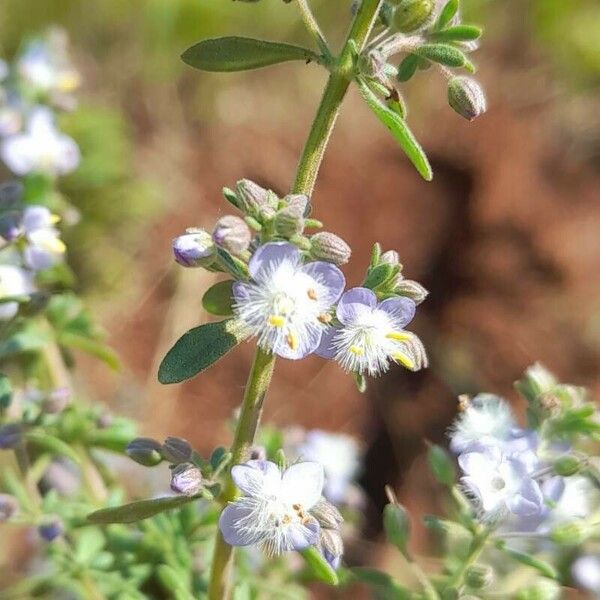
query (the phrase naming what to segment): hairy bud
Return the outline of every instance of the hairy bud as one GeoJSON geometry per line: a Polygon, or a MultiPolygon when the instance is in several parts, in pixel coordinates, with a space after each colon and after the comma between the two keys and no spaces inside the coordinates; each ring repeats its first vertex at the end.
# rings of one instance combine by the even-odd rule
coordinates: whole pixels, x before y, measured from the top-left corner
{"type": "Polygon", "coordinates": [[[185,267],[208,267],[214,262],[215,254],[215,247],[211,235],[203,229],[193,228],[189,228],[184,235],[179,236],[173,240],[172,247],[176,262],[185,267]]]}
{"type": "Polygon", "coordinates": [[[321,529],[319,542],[323,555],[332,568],[336,569],[339,567],[344,550],[344,546],[342,538],[338,530],[336,529],[321,529]]]}
{"type": "Polygon", "coordinates": [[[448,87],[448,101],[453,110],[461,116],[469,121],[473,120],[486,112],[487,108],[486,98],[483,90],[478,82],[471,78],[463,76],[457,76],[449,80],[448,87]]]}
{"type": "Polygon", "coordinates": [[[351,248],[345,241],[333,233],[327,232],[320,232],[315,234],[310,238],[311,246],[310,252],[313,258],[339,265],[345,264],[349,261],[351,254],[351,248]]]}
{"type": "Polygon", "coordinates": [[[176,493],[192,496],[200,492],[202,488],[202,475],[199,469],[194,465],[190,463],[184,463],[176,466],[172,471],[170,487],[176,493]]]}
{"type": "Polygon", "coordinates": [[[389,250],[381,254],[379,261],[381,263],[388,264],[393,266],[400,265],[400,260],[398,252],[394,250],[389,250]]]}
{"type": "Polygon", "coordinates": [[[431,15],[434,7],[434,0],[401,0],[396,7],[392,21],[393,27],[397,30],[404,33],[412,32],[421,27],[427,22],[431,15]]]}
{"type": "Polygon", "coordinates": [[[248,215],[256,217],[260,215],[263,208],[269,205],[269,192],[257,184],[247,179],[243,179],[237,182],[236,187],[237,197],[240,209],[248,215]]]}
{"type": "Polygon", "coordinates": [[[465,574],[465,582],[470,589],[481,589],[490,585],[494,578],[494,570],[488,565],[477,564],[469,566],[465,574]]]}
{"type": "Polygon", "coordinates": [[[0,523],[6,521],[12,517],[17,512],[19,507],[18,502],[15,497],[8,494],[0,494],[0,523]]]}
{"type": "Polygon", "coordinates": [[[305,223],[304,215],[308,204],[308,198],[304,195],[290,195],[285,197],[286,205],[276,213],[274,222],[277,233],[282,236],[288,238],[303,232],[305,223]]]}
{"type": "Polygon", "coordinates": [[[232,215],[226,215],[217,221],[212,237],[215,243],[229,252],[233,255],[239,255],[247,250],[252,238],[252,235],[249,228],[243,219],[232,215]]]}
{"type": "Polygon", "coordinates": [[[413,280],[405,279],[400,274],[397,278],[394,291],[398,294],[410,298],[418,305],[425,300],[429,293],[421,284],[413,280]]]}
{"type": "Polygon", "coordinates": [[[339,528],[344,519],[338,509],[323,497],[311,508],[310,512],[316,519],[322,528],[335,529],[339,528]]]}
{"type": "Polygon", "coordinates": [[[125,452],[130,458],[139,464],[150,467],[159,464],[163,459],[161,452],[162,448],[161,444],[157,441],[151,438],[136,438],[127,445],[125,452]]]}
{"type": "Polygon", "coordinates": [[[189,462],[192,456],[193,451],[191,445],[184,439],[176,437],[168,437],[162,445],[161,454],[166,461],[172,464],[179,464],[189,462]]]}

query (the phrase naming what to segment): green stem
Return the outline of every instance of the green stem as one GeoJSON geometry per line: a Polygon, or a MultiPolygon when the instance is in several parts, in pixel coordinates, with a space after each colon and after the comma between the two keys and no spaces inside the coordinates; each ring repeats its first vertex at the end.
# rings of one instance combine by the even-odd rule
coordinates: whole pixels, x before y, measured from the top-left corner
{"type": "Polygon", "coordinates": [[[311,10],[308,0],[297,0],[305,27],[314,40],[317,45],[328,61],[332,58],[330,50],[325,37],[322,32],[311,10]]]}
{"type": "Polygon", "coordinates": [[[447,581],[445,589],[459,588],[462,585],[464,576],[467,570],[477,559],[483,550],[493,530],[493,527],[487,527],[474,537],[469,553],[463,562],[447,581]]]}
{"type": "Polygon", "coordinates": [[[353,76],[353,49],[363,50],[377,17],[382,0],[363,0],[356,14],[342,51],[337,61],[333,66],[297,169],[297,174],[292,193],[312,194],[323,156],[339,113],[340,107],[353,76]]]}
{"type": "MultiPolygon", "coordinates": [[[[327,144],[336,121],[342,101],[352,80],[354,67],[353,52],[364,47],[377,17],[382,0],[363,0],[355,16],[341,54],[334,64],[298,166],[293,192],[311,196],[327,144]]],[[[252,443],[259,424],[264,400],[268,390],[274,367],[275,357],[258,348],[248,380],[232,447],[232,465],[243,462],[252,443]]],[[[231,596],[231,586],[233,562],[233,548],[226,544],[221,534],[217,531],[211,571],[208,596],[209,600],[228,600],[231,596]]],[[[236,498],[237,490],[232,479],[228,476],[221,499],[224,504],[236,498]]],[[[317,23],[310,19],[308,24],[312,29],[317,23]]],[[[301,8],[308,8],[305,2],[301,2],[301,8]]]]}

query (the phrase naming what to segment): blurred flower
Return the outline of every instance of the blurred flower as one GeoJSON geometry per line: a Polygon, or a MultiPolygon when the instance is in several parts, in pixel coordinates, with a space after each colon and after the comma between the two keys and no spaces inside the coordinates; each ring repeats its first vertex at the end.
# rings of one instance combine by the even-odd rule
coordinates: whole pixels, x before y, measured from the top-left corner
{"type": "Polygon", "coordinates": [[[591,593],[600,595],[600,556],[594,555],[584,555],[575,560],[571,568],[572,577],[577,586],[582,589],[591,593]]]}
{"type": "Polygon", "coordinates": [[[41,537],[45,540],[49,542],[54,540],[63,534],[64,530],[64,525],[60,519],[56,518],[55,519],[51,519],[43,523],[38,526],[38,531],[41,537]]]}
{"type": "Polygon", "coordinates": [[[249,267],[251,282],[236,282],[233,287],[235,313],[250,335],[257,336],[259,346],[287,359],[300,359],[313,352],[319,345],[329,319],[328,311],[341,295],[345,284],[344,276],[336,266],[323,262],[302,263],[299,249],[291,244],[283,242],[272,242],[259,247],[250,260],[249,267]]]}
{"type": "Polygon", "coordinates": [[[25,296],[35,291],[32,275],[26,271],[16,266],[10,265],[0,265],[0,320],[10,319],[17,314],[19,306],[18,302],[3,302],[3,299],[22,296],[25,296]]]}
{"type": "Polygon", "coordinates": [[[359,448],[357,443],[351,436],[318,430],[307,431],[304,441],[297,447],[297,453],[302,459],[317,462],[323,466],[325,475],[325,483],[323,493],[326,498],[332,502],[338,504],[345,502],[351,487],[360,467],[359,448]]]}
{"type": "Polygon", "coordinates": [[[52,113],[47,107],[35,107],[28,118],[25,132],[12,135],[5,138],[0,148],[0,154],[3,160],[10,170],[19,175],[24,175],[34,172],[45,173],[51,175],[63,175],[72,171],[78,166],[80,159],[79,148],[72,138],[60,133],[55,126],[52,113]]]}
{"type": "Polygon", "coordinates": [[[60,218],[51,213],[48,208],[41,206],[31,206],[25,209],[22,220],[22,229],[28,244],[24,251],[25,264],[33,270],[40,270],[50,267],[58,261],[65,252],[66,248],[60,237],[60,233],[54,226],[60,218]]]}
{"type": "Polygon", "coordinates": [[[212,237],[215,243],[229,252],[234,255],[239,255],[246,251],[251,241],[252,237],[249,227],[244,220],[239,217],[232,215],[227,215],[220,218],[217,222],[214,229],[212,237]]]}
{"type": "Polygon", "coordinates": [[[259,545],[270,555],[276,555],[287,550],[301,550],[318,543],[320,530],[319,523],[309,512],[321,497],[324,477],[322,465],[312,462],[295,463],[282,473],[276,464],[268,461],[250,461],[246,463],[234,466],[231,471],[232,478],[244,495],[226,507],[220,517],[219,526],[225,540],[229,544],[235,546],[259,545]]]}
{"type": "Polygon", "coordinates": [[[397,362],[412,370],[419,370],[428,364],[423,346],[417,336],[403,329],[414,317],[416,306],[412,300],[402,297],[391,298],[378,303],[376,295],[373,291],[366,288],[353,288],[343,294],[337,306],[336,313],[340,325],[333,327],[325,333],[317,353],[326,358],[334,358],[347,371],[375,376],[388,370],[391,362],[397,362]]]}
{"type": "Polygon", "coordinates": [[[494,518],[508,511],[520,516],[539,515],[543,508],[543,496],[538,484],[531,476],[525,464],[517,458],[507,457],[497,446],[489,446],[480,450],[466,452],[459,457],[458,462],[464,474],[461,481],[466,490],[479,506],[484,513],[485,517],[494,518]]]}
{"type": "Polygon", "coordinates": [[[203,482],[202,475],[199,469],[194,465],[190,463],[183,463],[173,467],[170,486],[173,491],[177,493],[192,496],[200,492],[203,482]]]}
{"type": "Polygon", "coordinates": [[[23,122],[23,107],[20,98],[15,94],[9,91],[4,90],[0,87],[0,137],[3,137],[15,134],[21,129],[23,122]]]}
{"type": "Polygon", "coordinates": [[[18,511],[19,505],[17,500],[14,496],[7,494],[0,494],[0,523],[6,521],[12,517],[18,511]]]}
{"type": "Polygon", "coordinates": [[[197,228],[187,228],[185,234],[173,239],[172,245],[175,261],[182,266],[187,267],[207,267],[214,262],[215,254],[215,246],[211,236],[207,231],[197,228]]]}

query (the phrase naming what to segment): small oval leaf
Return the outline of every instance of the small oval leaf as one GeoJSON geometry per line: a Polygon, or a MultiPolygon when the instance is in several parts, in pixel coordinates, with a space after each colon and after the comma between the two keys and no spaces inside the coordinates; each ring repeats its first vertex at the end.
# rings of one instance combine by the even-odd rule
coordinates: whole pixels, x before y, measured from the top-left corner
{"type": "Polygon", "coordinates": [[[231,319],[214,323],[208,323],[192,329],[182,336],[168,352],[161,363],[158,374],[159,382],[165,384],[179,383],[196,375],[206,369],[221,358],[241,341],[245,337],[241,334],[239,324],[235,321],[231,319]]]}
{"type": "Polygon", "coordinates": [[[309,49],[287,44],[241,37],[231,36],[204,40],[188,48],[181,57],[186,64],[201,70],[215,72],[233,72],[260,68],[279,63],[295,60],[302,60],[308,62],[319,60],[319,56],[309,49]]]}
{"type": "Polygon", "coordinates": [[[233,315],[232,300],[232,287],[234,282],[232,280],[222,281],[217,283],[207,290],[202,299],[202,304],[205,310],[209,313],[218,316],[223,316],[228,317],[233,315]]]}
{"type": "Polygon", "coordinates": [[[300,552],[300,553],[309,567],[313,575],[319,580],[333,586],[337,586],[339,582],[338,576],[319,551],[314,547],[310,547],[300,552]]]}
{"type": "Polygon", "coordinates": [[[383,104],[364,82],[358,80],[358,84],[361,94],[371,109],[378,118],[387,128],[399,144],[407,156],[420,174],[425,180],[430,181],[433,176],[432,170],[428,160],[422,148],[408,127],[405,121],[396,113],[383,104]]]}
{"type": "Polygon", "coordinates": [[[167,497],[138,501],[117,507],[107,508],[96,511],[87,516],[87,520],[92,523],[99,524],[131,523],[146,519],[168,510],[171,510],[198,499],[198,496],[172,496],[167,497]]]}

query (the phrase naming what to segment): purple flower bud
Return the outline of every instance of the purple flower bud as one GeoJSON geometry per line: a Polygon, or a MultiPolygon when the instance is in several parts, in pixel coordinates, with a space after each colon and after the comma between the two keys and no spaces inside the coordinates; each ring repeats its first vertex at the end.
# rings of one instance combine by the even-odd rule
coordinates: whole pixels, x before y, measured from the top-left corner
{"type": "Polygon", "coordinates": [[[10,424],[0,427],[0,449],[13,449],[21,443],[22,437],[22,433],[21,424],[10,424]]]}
{"type": "Polygon", "coordinates": [[[168,437],[165,441],[162,446],[161,452],[164,459],[171,464],[179,464],[189,462],[192,456],[193,451],[191,445],[184,439],[176,437],[168,437]]]}
{"type": "Polygon", "coordinates": [[[59,388],[51,392],[47,398],[43,401],[43,408],[46,413],[51,414],[56,414],[60,413],[68,407],[71,399],[71,390],[66,387],[59,388]]]}
{"type": "Polygon", "coordinates": [[[487,109],[487,104],[484,92],[479,83],[472,78],[461,76],[451,78],[448,84],[448,101],[453,110],[466,119],[470,121],[485,113],[487,109]]]}
{"type": "Polygon", "coordinates": [[[394,292],[400,295],[412,299],[416,305],[418,305],[423,302],[427,297],[429,293],[421,284],[413,280],[405,279],[400,273],[396,279],[394,292]]]}
{"type": "Polygon", "coordinates": [[[17,501],[15,497],[8,494],[0,494],[0,523],[9,520],[18,510],[19,506],[17,501]]]}
{"type": "Polygon", "coordinates": [[[351,248],[345,241],[335,234],[328,232],[320,232],[315,234],[310,238],[311,244],[311,255],[317,260],[321,260],[332,263],[339,266],[348,262],[351,255],[351,248]]]}
{"type": "Polygon", "coordinates": [[[213,263],[215,255],[215,250],[213,241],[209,233],[204,230],[195,228],[188,228],[186,233],[174,239],[172,245],[174,255],[177,263],[185,267],[208,267],[213,263]]]}
{"type": "Polygon", "coordinates": [[[249,228],[243,219],[232,215],[226,215],[217,221],[213,234],[213,240],[216,244],[229,252],[233,255],[239,255],[247,250],[252,238],[252,235],[249,228]]]}
{"type": "Polygon", "coordinates": [[[248,215],[256,217],[260,216],[263,209],[269,206],[269,192],[257,184],[247,179],[241,179],[236,185],[237,194],[236,194],[240,209],[248,215]]]}
{"type": "Polygon", "coordinates": [[[64,533],[64,526],[61,520],[55,518],[43,523],[38,526],[38,531],[41,537],[46,541],[51,542],[60,536],[64,533]]]}
{"type": "Polygon", "coordinates": [[[285,197],[286,205],[278,211],[275,217],[275,227],[278,234],[288,238],[301,233],[304,229],[304,219],[306,210],[308,203],[308,197],[304,195],[289,195],[285,197]]]}
{"type": "Polygon", "coordinates": [[[343,541],[338,529],[321,529],[319,543],[324,557],[333,569],[339,568],[344,551],[344,546],[343,541]]]}
{"type": "Polygon", "coordinates": [[[191,496],[197,494],[201,491],[203,482],[200,470],[194,465],[190,463],[176,465],[172,472],[170,488],[176,493],[191,496]]]}
{"type": "Polygon", "coordinates": [[[322,528],[333,529],[338,529],[344,520],[338,509],[331,503],[323,497],[314,505],[310,512],[317,520],[322,528]]]}
{"type": "Polygon", "coordinates": [[[127,445],[125,452],[130,458],[139,464],[150,467],[159,464],[163,458],[161,453],[162,445],[156,440],[149,438],[136,438],[127,445]]]}

